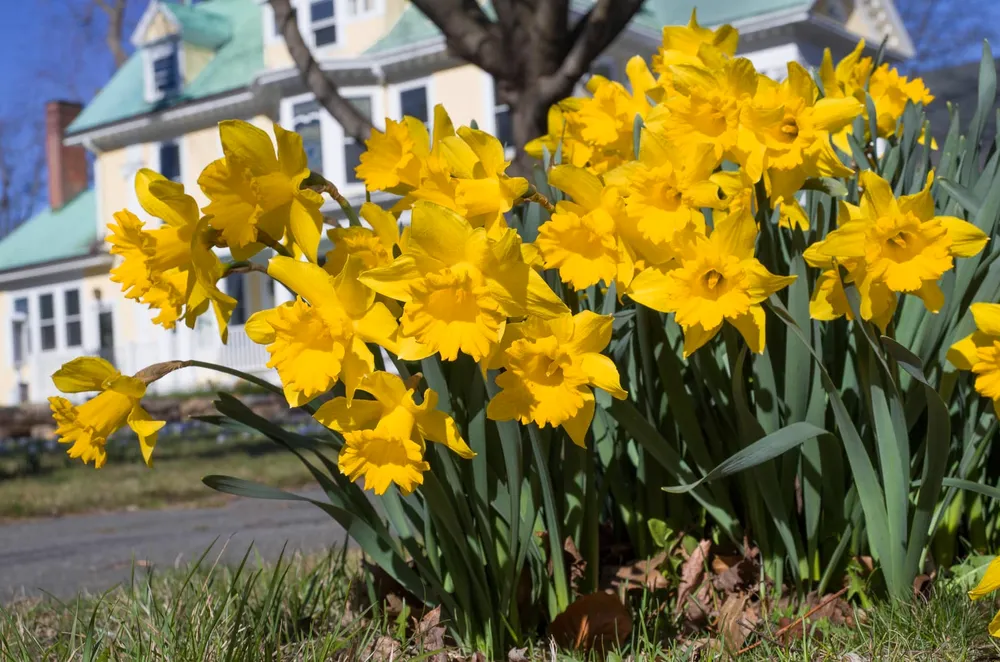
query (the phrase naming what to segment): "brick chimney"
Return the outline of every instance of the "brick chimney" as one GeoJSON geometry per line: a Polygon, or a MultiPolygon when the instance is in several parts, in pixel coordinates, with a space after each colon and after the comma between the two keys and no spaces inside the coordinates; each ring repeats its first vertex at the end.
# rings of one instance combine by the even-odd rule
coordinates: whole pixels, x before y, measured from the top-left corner
{"type": "Polygon", "coordinates": [[[81,104],[67,101],[51,101],[46,104],[46,156],[48,172],[49,204],[52,210],[59,209],[88,187],[88,173],[86,152],[83,146],[64,146],[63,141],[65,130],[82,110],[81,104]]]}

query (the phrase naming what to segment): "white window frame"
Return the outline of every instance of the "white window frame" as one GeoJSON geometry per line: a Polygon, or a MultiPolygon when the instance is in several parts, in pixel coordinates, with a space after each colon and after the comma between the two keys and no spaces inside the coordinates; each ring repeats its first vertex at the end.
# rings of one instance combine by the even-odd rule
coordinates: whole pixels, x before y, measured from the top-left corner
{"type": "Polygon", "coordinates": [[[67,349],[74,347],[81,348],[84,346],[83,339],[83,296],[81,287],[71,286],[63,289],[61,299],[63,308],[62,325],[64,332],[64,342],[67,349]],[[78,324],[80,329],[79,333],[80,341],[80,345],[69,345],[69,325],[74,322],[78,324]],[[66,297],[71,291],[76,291],[77,301],[77,313],[73,315],[70,314],[66,306],[66,297]]]}
{"type": "Polygon", "coordinates": [[[177,66],[177,87],[173,94],[181,93],[184,85],[185,75],[183,44],[177,37],[173,36],[164,40],[141,48],[141,52],[144,68],[144,97],[147,102],[154,103],[162,100],[167,96],[165,92],[158,90],[156,86],[154,67],[154,62],[173,53],[177,66]]]}
{"type": "Polygon", "coordinates": [[[11,339],[10,351],[11,365],[18,367],[25,364],[30,358],[32,354],[31,329],[31,312],[33,308],[29,294],[19,293],[11,298],[9,312],[11,339]],[[16,302],[22,299],[27,302],[27,312],[16,311],[16,302]],[[18,358],[15,349],[19,340],[21,347],[21,357],[18,358]],[[20,326],[15,330],[15,323],[20,326]]]}
{"type": "Polygon", "coordinates": [[[431,77],[424,77],[390,85],[389,96],[389,116],[397,121],[401,120],[403,115],[402,110],[402,93],[415,89],[424,88],[426,93],[427,107],[427,113],[428,115],[426,125],[431,132],[434,115],[435,102],[431,77]]]}
{"type": "MultiPolygon", "coordinates": [[[[345,140],[349,140],[342,128],[327,112],[321,112],[320,123],[324,171],[323,175],[337,186],[346,197],[363,194],[365,189],[363,182],[347,183],[346,163],[344,146],[345,140]]],[[[371,100],[371,113],[374,126],[380,130],[384,129],[385,108],[382,88],[377,86],[361,86],[357,87],[345,87],[338,90],[345,99],[361,96],[368,96],[371,100]]],[[[294,126],[293,108],[296,104],[314,99],[314,95],[307,93],[281,99],[280,112],[281,125],[290,128],[294,126]]]]}
{"type": "Polygon", "coordinates": [[[183,135],[175,138],[158,142],[152,144],[154,148],[155,171],[162,174],[162,148],[166,145],[172,144],[177,146],[178,154],[178,166],[180,170],[178,183],[184,184],[188,170],[185,155],[183,135]]]}
{"type": "Polygon", "coordinates": [[[34,296],[37,313],[36,317],[38,325],[34,325],[37,331],[37,340],[40,353],[45,353],[56,352],[60,350],[59,317],[59,310],[61,307],[59,300],[59,291],[52,289],[38,290],[34,296]],[[44,296],[50,296],[52,300],[52,317],[43,319],[41,301],[44,296]],[[46,347],[43,338],[42,328],[51,326],[53,330],[53,343],[51,347],[46,347]]]}
{"type": "Polygon", "coordinates": [[[344,17],[350,22],[365,20],[381,15],[384,11],[384,0],[340,0],[344,6],[344,17]],[[370,3],[371,6],[366,10],[350,12],[348,10],[352,3],[356,6],[363,4],[370,3]]]}
{"type": "MultiPolygon", "coordinates": [[[[496,119],[497,111],[499,106],[507,106],[507,112],[511,110],[508,104],[499,103],[495,93],[495,83],[493,77],[484,72],[482,74],[484,91],[483,95],[484,107],[489,115],[479,127],[488,131],[490,135],[497,136],[497,124],[496,119]]],[[[509,160],[514,158],[516,154],[516,147],[513,145],[504,145],[505,159],[509,160]]]]}
{"type": "MultiPolygon", "coordinates": [[[[309,93],[286,98],[282,102],[281,113],[281,125],[288,130],[292,131],[296,131],[296,120],[299,116],[295,114],[295,106],[300,104],[315,101],[314,95],[309,93]]],[[[318,118],[320,122],[321,150],[322,161],[324,170],[328,169],[328,158],[325,141],[327,131],[325,118],[329,115],[327,114],[320,103],[317,110],[318,118]]]]}
{"type": "Polygon", "coordinates": [[[302,23],[305,22],[305,32],[308,36],[310,46],[315,50],[340,47],[342,40],[344,22],[342,12],[344,8],[339,0],[330,0],[333,4],[334,12],[332,17],[321,20],[314,24],[311,15],[311,6],[313,2],[317,2],[322,0],[300,0],[301,7],[298,13],[302,18],[300,22],[300,30],[302,30],[302,23]],[[316,44],[315,34],[318,29],[322,29],[333,26],[336,34],[334,41],[321,45],[316,44]]]}

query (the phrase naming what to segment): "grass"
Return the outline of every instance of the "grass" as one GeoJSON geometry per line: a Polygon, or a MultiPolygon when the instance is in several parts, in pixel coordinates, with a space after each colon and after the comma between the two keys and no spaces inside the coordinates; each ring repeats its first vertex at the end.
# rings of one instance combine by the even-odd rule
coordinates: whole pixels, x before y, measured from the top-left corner
{"type": "Polygon", "coordinates": [[[54,516],[100,510],[142,509],[210,504],[226,498],[204,485],[200,479],[207,474],[222,474],[258,480],[277,487],[293,487],[309,483],[313,479],[297,458],[264,439],[231,439],[221,443],[213,439],[202,438],[193,440],[161,439],[154,453],[154,470],[145,466],[134,441],[108,460],[100,471],[70,459],[60,449],[40,455],[33,472],[25,472],[23,458],[7,457],[0,460],[0,519],[54,516]]]}
{"type": "MultiPolygon", "coordinates": [[[[98,596],[84,595],[66,603],[51,599],[24,601],[0,608],[0,658],[7,660],[225,660],[229,661],[274,660],[305,662],[371,660],[470,660],[470,653],[450,649],[438,657],[410,635],[405,620],[363,608],[366,592],[356,555],[334,552],[322,557],[292,557],[267,566],[248,553],[243,564],[233,569],[214,565],[209,553],[188,569],[149,574],[136,570],[131,583],[98,596]]],[[[1000,651],[985,632],[996,605],[989,602],[970,603],[961,592],[944,591],[930,601],[909,605],[882,604],[868,610],[853,628],[820,623],[813,628],[823,639],[807,636],[781,646],[765,638],[763,644],[738,658],[749,662],[822,660],[881,661],[998,659],[1000,651]]],[[[649,608],[640,613],[631,643],[607,659],[620,662],[722,659],[722,645],[693,652],[690,642],[660,640],[654,635],[656,618],[649,608]]],[[[539,662],[585,662],[586,656],[554,651],[543,641],[525,651],[526,659],[539,662]]]]}

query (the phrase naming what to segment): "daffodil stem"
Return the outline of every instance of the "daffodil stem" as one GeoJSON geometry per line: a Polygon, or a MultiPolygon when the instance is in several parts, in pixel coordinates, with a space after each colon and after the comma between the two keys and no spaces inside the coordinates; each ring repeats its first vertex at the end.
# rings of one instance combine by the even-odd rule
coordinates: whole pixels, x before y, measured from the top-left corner
{"type": "Polygon", "coordinates": [[[248,261],[235,261],[226,265],[221,278],[225,278],[232,274],[239,273],[246,273],[255,271],[267,274],[267,268],[263,265],[258,264],[248,261]]]}
{"type": "Polygon", "coordinates": [[[655,398],[655,373],[654,362],[655,358],[650,331],[650,326],[655,318],[651,310],[641,305],[637,305],[635,320],[637,328],[641,365],[642,377],[647,418],[652,425],[657,426],[656,414],[658,409],[654,406],[655,398]]]}
{"type": "Polygon", "coordinates": [[[555,212],[555,207],[546,197],[536,190],[532,190],[530,194],[522,198],[522,202],[533,202],[539,205],[548,211],[550,214],[555,212]]]}
{"type": "Polygon", "coordinates": [[[271,248],[280,255],[287,257],[294,257],[290,251],[267,233],[262,231],[258,231],[258,240],[262,243],[271,248]]]}
{"type": "Polygon", "coordinates": [[[284,395],[283,390],[279,387],[265,380],[244,372],[214,363],[191,360],[186,360],[181,362],[181,368],[194,367],[208,369],[212,370],[233,376],[261,387],[279,395],[284,395]]]}

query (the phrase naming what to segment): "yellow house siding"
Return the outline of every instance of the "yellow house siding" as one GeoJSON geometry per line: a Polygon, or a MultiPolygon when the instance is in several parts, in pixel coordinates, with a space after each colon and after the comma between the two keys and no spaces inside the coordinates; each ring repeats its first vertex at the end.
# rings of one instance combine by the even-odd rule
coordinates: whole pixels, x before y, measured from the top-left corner
{"type": "Polygon", "coordinates": [[[149,43],[177,34],[177,30],[168,18],[167,18],[161,10],[151,21],[143,37],[143,43],[149,43]]]}
{"type": "Polygon", "coordinates": [[[473,119],[483,128],[492,127],[492,121],[486,123],[492,114],[492,107],[487,108],[488,99],[492,99],[492,92],[487,89],[490,79],[479,69],[473,65],[465,65],[436,73],[431,76],[429,93],[431,103],[444,105],[455,125],[469,125],[473,119]]]}
{"type": "Polygon", "coordinates": [[[185,44],[183,48],[183,69],[185,83],[189,83],[197,78],[204,68],[214,56],[214,51],[190,44],[185,44]]]}

